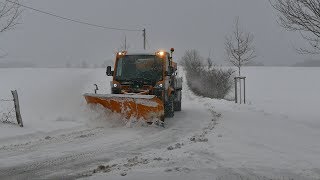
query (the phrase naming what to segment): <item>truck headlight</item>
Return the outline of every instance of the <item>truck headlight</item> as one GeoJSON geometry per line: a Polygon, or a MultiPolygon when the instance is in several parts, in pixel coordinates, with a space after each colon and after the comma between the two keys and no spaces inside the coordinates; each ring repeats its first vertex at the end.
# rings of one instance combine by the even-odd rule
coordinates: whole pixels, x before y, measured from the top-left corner
{"type": "Polygon", "coordinates": [[[154,88],[158,89],[162,89],[163,88],[163,84],[161,83],[159,84],[157,84],[154,88]]]}
{"type": "Polygon", "coordinates": [[[117,84],[113,84],[113,86],[115,89],[118,85],[117,84]]]}

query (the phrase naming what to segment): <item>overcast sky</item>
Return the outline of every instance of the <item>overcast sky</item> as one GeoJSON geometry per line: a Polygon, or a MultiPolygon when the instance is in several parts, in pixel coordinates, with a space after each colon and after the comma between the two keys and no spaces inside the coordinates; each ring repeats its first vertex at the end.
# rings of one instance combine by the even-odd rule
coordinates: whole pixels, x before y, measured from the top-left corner
{"type": "MultiPolygon", "coordinates": [[[[293,64],[299,61],[303,61],[306,57],[297,54],[292,47],[305,45],[297,33],[287,32],[277,25],[275,12],[270,6],[267,0],[163,0],[159,1],[151,0],[23,0],[23,4],[60,15],[101,25],[123,28],[138,29],[147,28],[148,45],[149,49],[168,49],[172,47],[176,49],[176,58],[180,58],[186,49],[198,49],[203,56],[207,57],[210,49],[214,49],[212,59],[218,63],[223,63],[225,58],[224,43],[225,35],[232,33],[235,16],[240,16],[241,28],[254,34],[258,56],[255,61],[268,65],[275,64],[293,64]]],[[[130,49],[142,48],[142,32],[126,32],[101,29],[64,21],[26,9],[23,14],[21,24],[14,30],[0,35],[0,49],[10,54],[0,61],[25,61],[45,65],[63,65],[67,62],[74,64],[79,64],[83,61],[93,64],[100,64],[104,61],[112,59],[116,50],[120,47],[126,34],[130,49]]]]}

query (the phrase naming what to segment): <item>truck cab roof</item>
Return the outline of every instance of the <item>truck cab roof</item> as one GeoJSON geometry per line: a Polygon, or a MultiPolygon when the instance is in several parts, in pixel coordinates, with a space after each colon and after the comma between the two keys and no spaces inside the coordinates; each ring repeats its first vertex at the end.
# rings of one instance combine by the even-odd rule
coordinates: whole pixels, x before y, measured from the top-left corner
{"type": "Polygon", "coordinates": [[[126,55],[156,55],[154,54],[158,51],[156,50],[133,50],[135,51],[130,50],[128,51],[127,51],[126,55]]]}

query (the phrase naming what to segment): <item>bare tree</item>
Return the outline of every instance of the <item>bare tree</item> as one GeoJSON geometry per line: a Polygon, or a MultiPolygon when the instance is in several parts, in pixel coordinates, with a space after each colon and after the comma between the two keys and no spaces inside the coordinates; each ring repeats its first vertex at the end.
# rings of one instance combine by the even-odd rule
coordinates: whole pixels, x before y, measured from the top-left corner
{"type": "Polygon", "coordinates": [[[210,49],[208,58],[207,59],[208,66],[209,70],[213,65],[213,62],[211,56],[211,49],[210,49]]]}
{"type": "Polygon", "coordinates": [[[244,32],[240,30],[239,23],[239,18],[238,16],[235,20],[235,29],[233,33],[233,35],[227,36],[226,37],[225,44],[225,48],[227,57],[227,61],[228,61],[233,65],[237,67],[239,71],[239,76],[241,76],[241,67],[247,64],[253,59],[256,57],[255,47],[253,46],[253,42],[254,36],[250,33],[244,32]]]}
{"type": "Polygon", "coordinates": [[[124,40],[120,47],[120,51],[121,50],[127,51],[130,47],[130,46],[127,42],[127,38],[125,34],[124,39],[124,40]]]}
{"type": "Polygon", "coordinates": [[[2,0],[0,3],[0,32],[3,32],[14,29],[14,28],[19,22],[21,16],[22,10],[18,0],[2,0]]]}
{"type": "Polygon", "coordinates": [[[308,54],[320,54],[320,49],[319,45],[320,41],[320,0],[269,0],[274,9],[278,11],[279,24],[286,29],[290,31],[298,31],[304,39],[308,42],[311,47],[307,48],[299,48],[297,49],[299,53],[308,54]]]}
{"type": "MultiPolygon", "coordinates": [[[[22,11],[19,4],[18,0],[12,0],[12,2],[11,2],[7,0],[1,0],[0,3],[0,33],[2,33],[6,31],[14,29],[14,28],[19,22],[19,20],[21,16],[22,11]]],[[[3,58],[7,56],[8,55],[5,51],[5,53],[0,55],[0,58],[3,58]]]]}
{"type": "Polygon", "coordinates": [[[192,76],[197,75],[199,75],[203,65],[203,58],[197,50],[193,49],[192,50],[188,50],[186,51],[181,59],[181,62],[184,67],[188,72],[192,72],[192,76]]]}

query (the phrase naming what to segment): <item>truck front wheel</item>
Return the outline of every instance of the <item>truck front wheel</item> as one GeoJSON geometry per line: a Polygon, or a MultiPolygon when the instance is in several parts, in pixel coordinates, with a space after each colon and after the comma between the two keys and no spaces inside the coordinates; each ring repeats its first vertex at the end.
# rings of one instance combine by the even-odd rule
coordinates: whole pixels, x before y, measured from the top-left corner
{"type": "Polygon", "coordinates": [[[173,117],[174,115],[174,97],[172,94],[168,99],[168,100],[165,104],[165,117],[173,117]]]}
{"type": "Polygon", "coordinates": [[[182,97],[181,90],[179,91],[177,91],[175,95],[174,106],[174,111],[181,111],[181,103],[182,97]]]}

